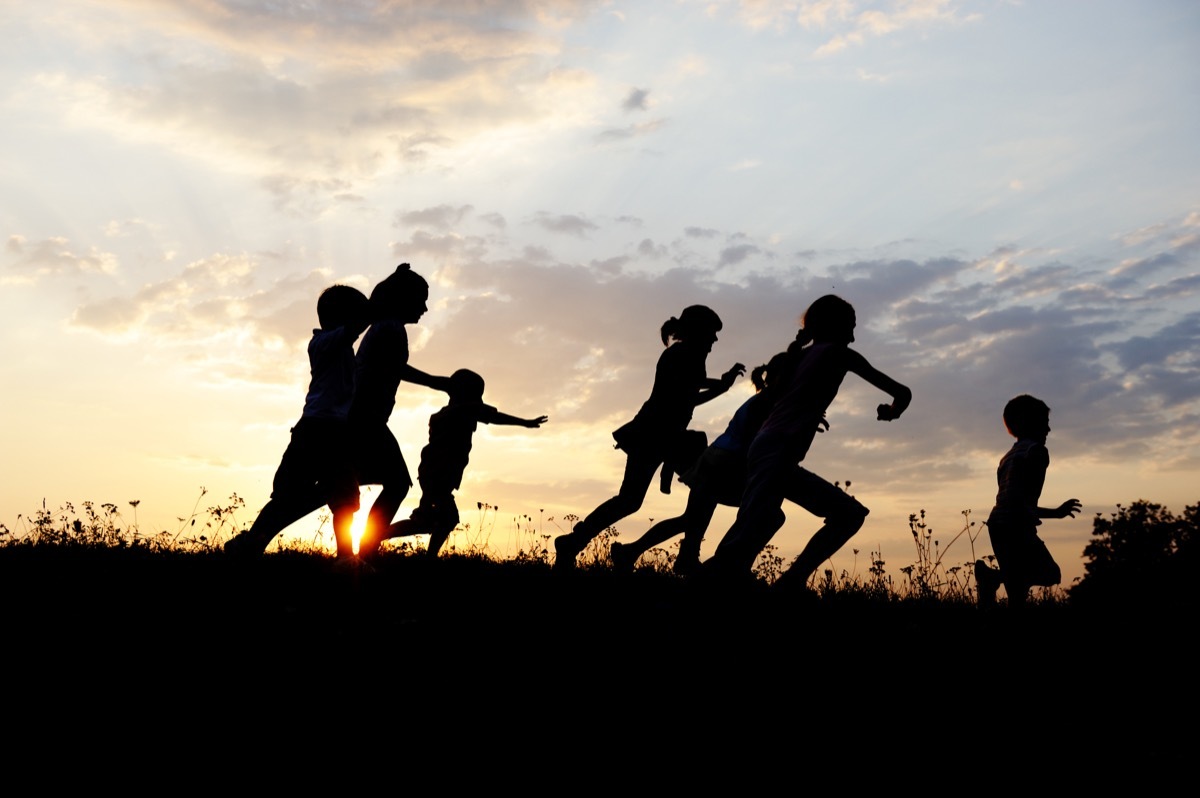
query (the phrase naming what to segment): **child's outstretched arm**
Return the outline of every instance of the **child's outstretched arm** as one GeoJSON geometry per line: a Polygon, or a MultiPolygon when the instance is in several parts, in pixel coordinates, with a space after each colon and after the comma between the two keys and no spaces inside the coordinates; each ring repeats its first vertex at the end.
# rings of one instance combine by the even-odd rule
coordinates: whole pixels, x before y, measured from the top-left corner
{"type": "Polygon", "coordinates": [[[877,409],[877,419],[883,421],[890,421],[899,417],[907,408],[911,402],[912,394],[910,389],[875,368],[860,354],[851,350],[846,350],[851,359],[848,371],[856,374],[873,386],[892,396],[893,400],[891,404],[880,404],[877,409]]]}
{"type": "Polygon", "coordinates": [[[526,419],[514,416],[498,411],[493,408],[487,408],[480,419],[483,423],[503,425],[520,426],[530,428],[538,428],[548,421],[548,416],[543,415],[533,419],[526,419]]]}
{"type": "Polygon", "coordinates": [[[703,404],[714,399],[728,391],[733,384],[736,378],[745,374],[746,368],[742,363],[736,363],[719,378],[710,378],[706,379],[697,395],[695,405],[703,404]]]}
{"type": "Polygon", "coordinates": [[[428,374],[410,365],[406,365],[401,379],[406,382],[410,382],[447,393],[450,393],[450,378],[428,374]]]}
{"type": "Polygon", "coordinates": [[[1069,517],[1074,518],[1076,513],[1082,510],[1081,502],[1077,499],[1071,498],[1056,508],[1037,507],[1037,516],[1040,518],[1061,519],[1069,517]]]}

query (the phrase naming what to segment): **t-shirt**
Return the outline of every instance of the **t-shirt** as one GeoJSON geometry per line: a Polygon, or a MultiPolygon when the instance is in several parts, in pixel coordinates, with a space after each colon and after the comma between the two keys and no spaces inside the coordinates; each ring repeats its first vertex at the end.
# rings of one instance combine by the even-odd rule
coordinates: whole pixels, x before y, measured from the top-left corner
{"type": "Polygon", "coordinates": [[[409,358],[409,345],[407,332],[403,323],[395,320],[384,320],[373,323],[364,336],[355,359],[355,394],[349,417],[355,422],[376,423],[386,423],[395,405],[396,394],[409,358]]]}
{"type": "Polygon", "coordinates": [[[330,330],[314,329],[308,348],[311,377],[309,389],[305,401],[302,417],[341,420],[346,420],[354,396],[355,380],[355,359],[353,343],[357,336],[353,336],[343,326],[330,330]]]}
{"type": "Polygon", "coordinates": [[[495,416],[497,409],[478,401],[449,404],[432,415],[429,422],[429,441],[422,451],[418,474],[419,479],[425,488],[434,487],[444,490],[455,490],[460,486],[472,446],[472,437],[480,421],[487,421],[495,416]]]}
{"type": "Polygon", "coordinates": [[[852,351],[842,344],[816,343],[805,349],[791,376],[762,426],[759,435],[778,436],[787,440],[802,456],[806,453],[829,406],[835,398],[849,368],[852,351]]]}
{"type": "Polygon", "coordinates": [[[748,449],[754,437],[758,432],[770,408],[768,395],[764,392],[759,392],[747,399],[734,414],[724,432],[712,443],[713,447],[744,454],[748,449]]]}
{"type": "Polygon", "coordinates": [[[1036,513],[1049,463],[1049,455],[1045,444],[1029,439],[1019,439],[1002,458],[997,469],[998,493],[995,505],[989,517],[989,525],[1000,524],[1036,526],[1042,524],[1036,513]]]}
{"type": "Polygon", "coordinates": [[[652,392],[632,421],[613,433],[622,449],[650,449],[660,451],[671,444],[686,428],[692,417],[699,392],[707,378],[705,370],[706,351],[683,341],[677,341],[665,349],[658,360],[652,392]]]}

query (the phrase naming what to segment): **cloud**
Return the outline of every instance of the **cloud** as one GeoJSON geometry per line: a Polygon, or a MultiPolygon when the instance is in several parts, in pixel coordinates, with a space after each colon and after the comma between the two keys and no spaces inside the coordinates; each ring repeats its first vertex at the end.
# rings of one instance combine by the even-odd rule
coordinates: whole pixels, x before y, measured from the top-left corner
{"type": "Polygon", "coordinates": [[[389,170],[453,170],[461,166],[454,153],[506,130],[574,123],[563,109],[578,103],[586,72],[569,77],[559,64],[564,24],[588,14],[593,4],[553,0],[485,5],[467,0],[438,5],[376,2],[307,6],[221,2],[185,5],[116,0],[100,9],[84,5],[54,23],[58,51],[92,54],[88,60],[58,59],[20,83],[13,98],[28,110],[44,111],[65,128],[106,131],[121,140],[181,153],[260,178],[285,213],[315,217],[338,196],[364,193],[356,186],[389,170]]]}
{"type": "Polygon", "coordinates": [[[652,239],[647,238],[638,243],[637,251],[640,256],[654,259],[658,259],[668,256],[668,249],[663,245],[655,244],[652,239]]]}
{"type": "Polygon", "coordinates": [[[597,225],[581,216],[572,214],[554,215],[546,213],[541,213],[532,222],[548,232],[567,234],[585,239],[588,233],[600,229],[597,225]]]}
{"type": "Polygon", "coordinates": [[[453,206],[444,204],[414,211],[396,211],[393,227],[423,227],[444,230],[450,229],[460,224],[465,217],[473,210],[471,205],[453,206]]]}
{"type": "Polygon", "coordinates": [[[53,237],[31,242],[21,235],[15,233],[7,239],[6,250],[11,257],[5,271],[27,280],[33,280],[46,276],[114,275],[119,270],[119,263],[116,255],[91,245],[82,253],[66,237],[53,237]]]}
{"type": "Polygon", "coordinates": [[[645,89],[633,88],[623,101],[621,106],[624,111],[643,111],[648,109],[648,103],[647,101],[649,90],[645,89]]]}
{"type": "Polygon", "coordinates": [[[761,252],[760,248],[751,244],[739,244],[727,247],[721,250],[718,260],[718,268],[739,264],[752,255],[761,252]]]}
{"type": "Polygon", "coordinates": [[[659,119],[647,122],[629,125],[621,128],[610,128],[603,130],[596,135],[596,140],[602,143],[626,140],[652,134],[666,124],[667,120],[659,119]]]}

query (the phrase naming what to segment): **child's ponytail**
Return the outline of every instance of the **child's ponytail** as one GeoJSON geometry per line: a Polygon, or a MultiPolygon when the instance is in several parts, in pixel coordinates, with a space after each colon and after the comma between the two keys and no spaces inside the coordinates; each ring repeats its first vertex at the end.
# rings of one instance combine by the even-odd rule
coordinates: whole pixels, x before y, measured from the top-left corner
{"type": "Polygon", "coordinates": [[[681,331],[681,323],[677,317],[672,316],[660,327],[660,334],[663,345],[667,346],[672,338],[678,338],[681,331]]]}

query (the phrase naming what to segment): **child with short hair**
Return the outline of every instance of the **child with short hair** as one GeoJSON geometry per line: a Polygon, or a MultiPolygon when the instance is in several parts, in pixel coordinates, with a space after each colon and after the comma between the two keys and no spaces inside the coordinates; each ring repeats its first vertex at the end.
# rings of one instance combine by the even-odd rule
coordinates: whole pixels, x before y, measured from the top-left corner
{"type": "Polygon", "coordinates": [[[1061,582],[1061,570],[1036,532],[1043,518],[1073,518],[1081,509],[1081,502],[1073,497],[1055,508],[1040,507],[1038,503],[1049,464],[1049,454],[1045,445],[1049,431],[1049,408],[1042,400],[1023,394],[1009,401],[1003,411],[1004,425],[1017,442],[1002,458],[997,469],[998,495],[986,525],[1000,570],[990,568],[981,560],[976,561],[975,570],[980,606],[995,605],[997,588],[1004,583],[1012,606],[1024,605],[1032,585],[1049,586],[1061,582]]]}
{"type": "Polygon", "coordinates": [[[311,380],[301,418],[291,430],[291,439],[273,479],[273,493],[251,527],[228,541],[225,551],[241,556],[261,555],[274,537],[285,528],[325,503],[331,508],[338,558],[352,557],[351,523],[360,501],[346,421],[354,393],[355,363],[353,345],[369,324],[368,298],[351,286],[333,285],[321,293],[317,305],[320,328],[315,330],[308,346],[311,380]]]}
{"type": "Polygon", "coordinates": [[[432,415],[429,422],[429,441],[422,451],[417,475],[422,491],[421,502],[410,518],[391,525],[377,538],[363,541],[359,552],[364,557],[374,553],[383,539],[418,534],[430,534],[428,554],[434,558],[461,519],[452,493],[460,486],[472,445],[472,437],[479,423],[508,425],[538,428],[549,419],[545,415],[532,419],[524,419],[503,413],[482,401],[485,384],[481,376],[470,370],[460,369],[449,377],[449,403],[432,415]]]}

